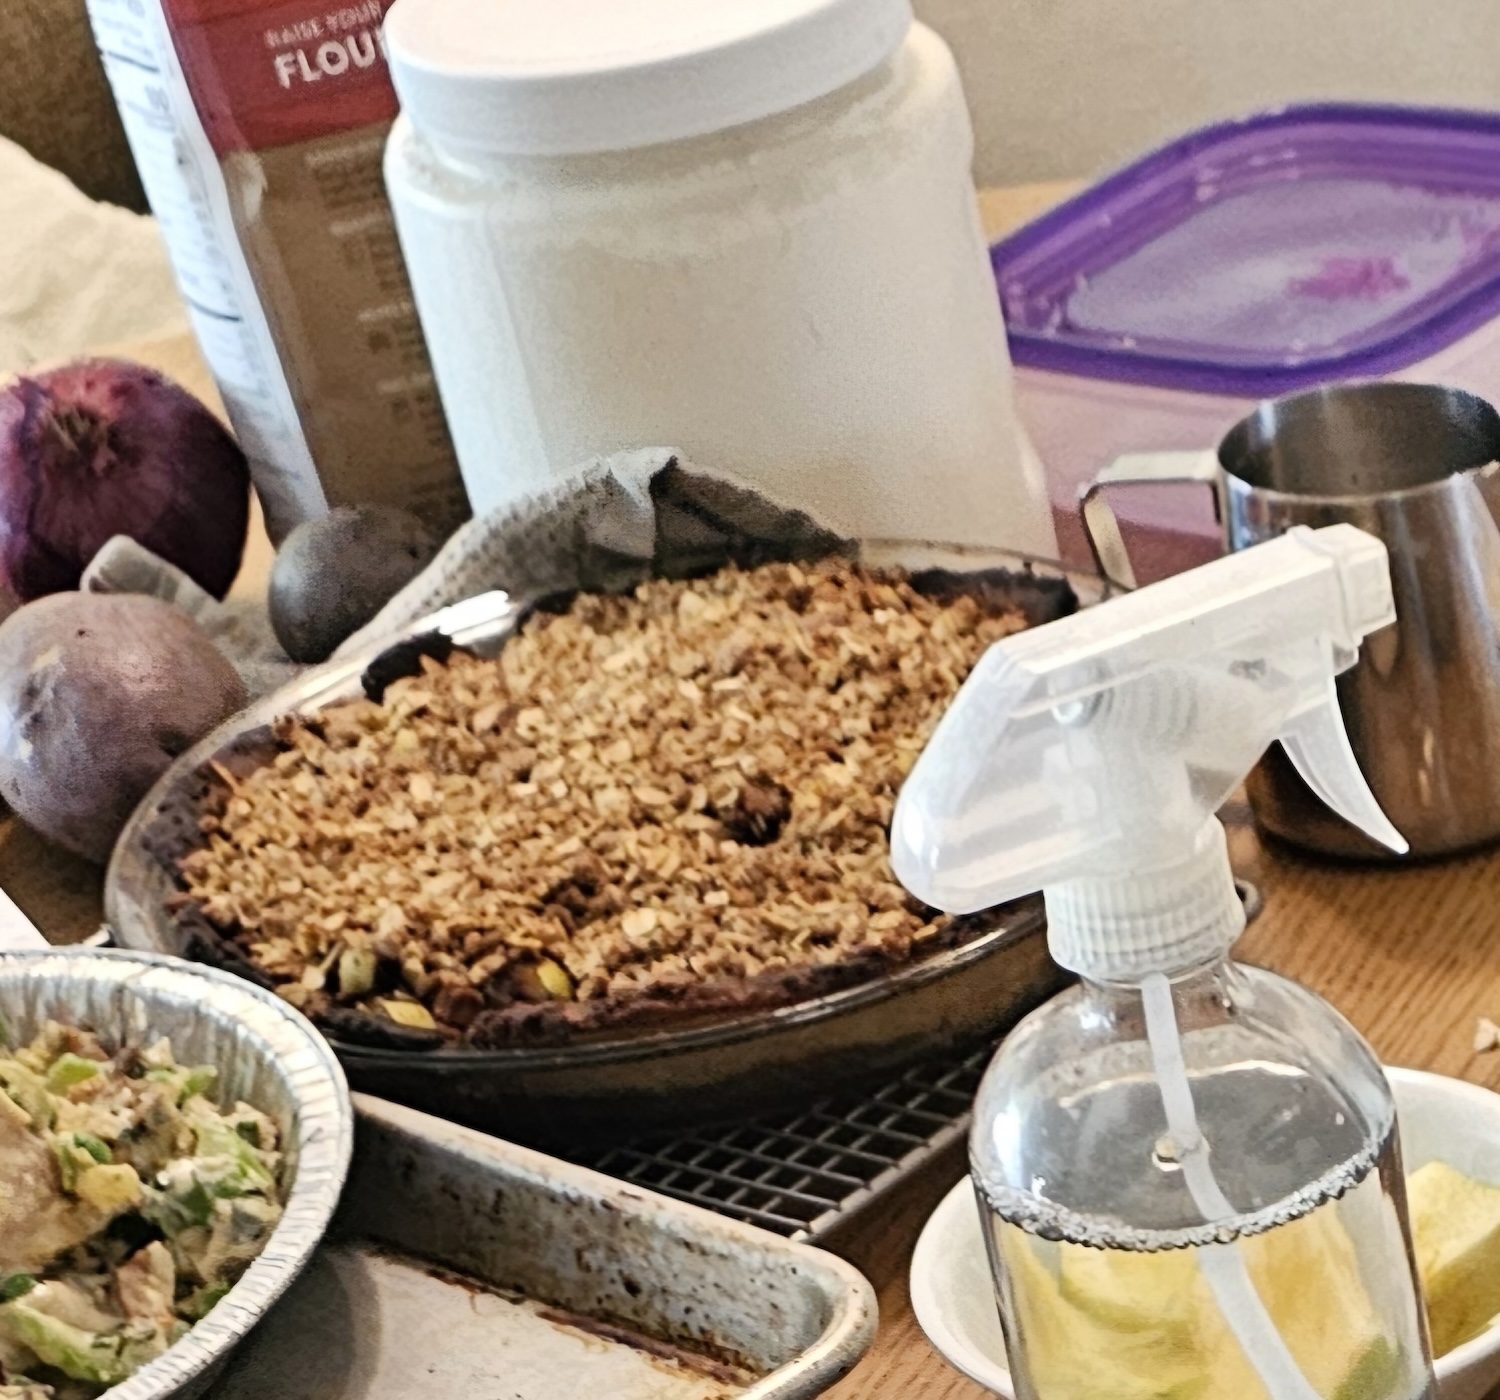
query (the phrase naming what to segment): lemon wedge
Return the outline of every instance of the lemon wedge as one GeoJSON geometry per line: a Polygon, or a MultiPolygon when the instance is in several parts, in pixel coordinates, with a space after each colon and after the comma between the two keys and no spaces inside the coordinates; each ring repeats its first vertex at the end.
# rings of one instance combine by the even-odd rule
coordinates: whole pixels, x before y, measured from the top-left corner
{"type": "MultiPolygon", "coordinates": [[[[1048,1400],[1198,1400],[1265,1400],[1264,1387],[1226,1324],[1192,1250],[1135,1253],[1044,1242],[1010,1225],[996,1222],[994,1243],[1012,1288],[1017,1326],[1024,1332],[1035,1387],[1048,1400]]],[[[1351,1238],[1331,1205],[1238,1243],[1258,1293],[1307,1380],[1324,1400],[1377,1400],[1398,1387],[1406,1360],[1388,1338],[1365,1288],[1351,1238]]],[[[1407,1192],[1414,1248],[1426,1299],[1434,1356],[1440,1356],[1483,1332],[1500,1314],[1500,1189],[1471,1179],[1437,1160],[1407,1177],[1407,1192]]]]}
{"type": "MultiPolygon", "coordinates": [[[[995,1245],[1007,1271],[1038,1395],[1054,1400],[1268,1400],[1264,1387],[1223,1317],[1195,1255],[1189,1249],[1150,1253],[1099,1250],[1073,1244],[1047,1244],[1007,1224],[996,1224],[995,1245]]],[[[1398,1385],[1404,1360],[1388,1339],[1360,1278],[1354,1247],[1334,1208],[1325,1208],[1239,1244],[1260,1297],[1309,1382],[1325,1400],[1378,1400],[1398,1385]]]]}
{"type": "Polygon", "coordinates": [[[1211,1369],[1200,1325],[1194,1261],[1188,1252],[1155,1255],[1107,1254],[1073,1244],[1049,1245],[1008,1224],[996,1223],[996,1243],[1007,1270],[1015,1302],[1016,1323],[1024,1335],[1036,1394],[1055,1400],[1210,1400],[1211,1369]]]}
{"type": "Polygon", "coordinates": [[[1407,1178],[1408,1204],[1418,1268],[1424,1286],[1434,1355],[1438,1357],[1483,1331],[1500,1311],[1500,1189],[1472,1180],[1445,1163],[1434,1160],[1407,1178]]]}
{"type": "MultiPolygon", "coordinates": [[[[1318,1393],[1333,1400],[1376,1400],[1396,1392],[1405,1363],[1390,1339],[1362,1281],[1353,1243],[1332,1204],[1240,1243],[1255,1287],[1303,1374],[1318,1393]]],[[[1232,1336],[1226,1336],[1226,1363],[1243,1372],[1243,1379],[1229,1378],[1217,1395],[1261,1395],[1263,1388],[1232,1336]]]]}

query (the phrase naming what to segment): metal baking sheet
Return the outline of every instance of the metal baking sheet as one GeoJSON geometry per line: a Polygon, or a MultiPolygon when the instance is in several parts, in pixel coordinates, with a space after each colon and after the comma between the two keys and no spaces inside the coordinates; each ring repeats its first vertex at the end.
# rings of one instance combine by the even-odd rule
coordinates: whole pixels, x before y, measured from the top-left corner
{"type": "MultiPolygon", "coordinates": [[[[999,1035],[1063,984],[1063,975],[1047,957],[1040,898],[995,911],[993,932],[867,982],[776,1010],[726,1017],[695,1026],[604,1033],[573,1044],[416,1052],[334,1042],[353,1087],[540,1146],[608,1143],[653,1127],[694,1126],[798,1107],[819,1091],[877,1086],[924,1057],[960,1054],[999,1035]]],[[[183,952],[166,904],[176,891],[173,874],[152,852],[171,819],[171,796],[201,780],[205,765],[281,714],[308,714],[362,695],[365,672],[393,652],[392,644],[309,672],[296,683],[243,713],[179,759],[137,810],[117,845],[105,885],[106,918],[123,946],[183,952]]],[[[864,562],[975,574],[996,568],[1067,580],[1083,606],[1099,599],[1099,582],[1002,552],[928,544],[873,542],[860,547],[864,562]]],[[[523,609],[506,594],[493,593],[466,600],[412,626],[408,639],[438,632],[483,656],[499,653],[523,609]]]]}
{"type": "Polygon", "coordinates": [[[471,1400],[796,1400],[821,1394],[860,1359],[874,1336],[877,1306],[870,1285],[854,1269],[831,1255],[383,1101],[358,1097],[355,1166],[328,1241],[301,1279],[233,1360],[210,1394],[216,1400],[304,1396],[324,1400],[407,1400],[414,1395],[455,1395],[471,1400]]]}

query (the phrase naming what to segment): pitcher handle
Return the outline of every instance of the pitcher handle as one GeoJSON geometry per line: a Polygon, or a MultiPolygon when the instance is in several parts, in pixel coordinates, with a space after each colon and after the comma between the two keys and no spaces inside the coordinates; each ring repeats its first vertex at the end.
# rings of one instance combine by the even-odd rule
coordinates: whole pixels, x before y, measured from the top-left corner
{"type": "Polygon", "coordinates": [[[1126,484],[1201,484],[1210,487],[1213,496],[1216,521],[1223,522],[1221,471],[1214,451],[1170,451],[1122,455],[1100,472],[1082,493],[1081,508],[1086,535],[1099,571],[1110,584],[1129,590],[1138,585],[1106,488],[1126,484]]]}

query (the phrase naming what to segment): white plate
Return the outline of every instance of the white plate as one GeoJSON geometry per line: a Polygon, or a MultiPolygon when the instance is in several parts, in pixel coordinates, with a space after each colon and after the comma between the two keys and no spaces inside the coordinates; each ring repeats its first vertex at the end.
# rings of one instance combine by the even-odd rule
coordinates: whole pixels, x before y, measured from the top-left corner
{"type": "MultiPolygon", "coordinates": [[[[914,1313],[931,1343],[955,1368],[998,1395],[1014,1398],[985,1250],[978,1209],[967,1178],[956,1185],[931,1216],[916,1246],[911,1266],[910,1291],[914,1313]]],[[[1397,1103],[1405,1168],[1409,1173],[1437,1157],[1474,1179],[1500,1184],[1500,1094],[1439,1075],[1398,1068],[1387,1071],[1397,1103]]],[[[1436,1361],[1441,1400],[1481,1400],[1500,1378],[1500,1324],[1436,1361]]]]}

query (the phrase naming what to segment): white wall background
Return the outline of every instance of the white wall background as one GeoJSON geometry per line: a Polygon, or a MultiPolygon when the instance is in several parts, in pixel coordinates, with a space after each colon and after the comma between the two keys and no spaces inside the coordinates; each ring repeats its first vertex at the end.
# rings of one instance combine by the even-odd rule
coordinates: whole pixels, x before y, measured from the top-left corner
{"type": "Polygon", "coordinates": [[[1097,174],[1197,125],[1289,101],[1334,98],[1500,109],[1500,0],[914,0],[919,16],[945,36],[957,55],[976,126],[978,182],[992,185],[1097,174]]]}

